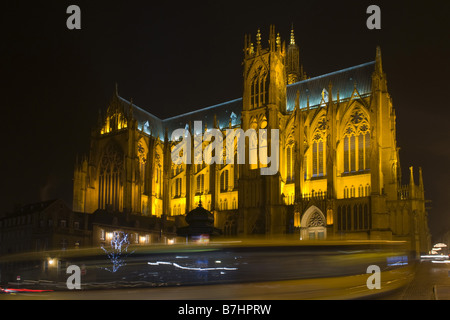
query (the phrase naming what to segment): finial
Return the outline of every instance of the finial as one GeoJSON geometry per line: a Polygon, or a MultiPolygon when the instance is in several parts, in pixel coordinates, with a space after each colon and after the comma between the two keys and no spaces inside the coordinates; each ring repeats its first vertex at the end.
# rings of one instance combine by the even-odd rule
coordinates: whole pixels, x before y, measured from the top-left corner
{"type": "Polygon", "coordinates": [[[118,89],[118,84],[116,81],[115,86],[115,93],[117,97],[119,96],[118,89]]]}
{"type": "Polygon", "coordinates": [[[276,42],[277,51],[278,50],[280,50],[281,46],[281,39],[279,33],[277,33],[276,42]]]}
{"type": "Polygon", "coordinates": [[[252,42],[251,41],[251,35],[249,34],[247,35],[246,33],[245,38],[245,55],[247,56],[249,56],[253,55],[254,51],[254,47],[252,42]]]}
{"type": "Polygon", "coordinates": [[[261,33],[259,27],[256,35],[256,39],[257,47],[260,47],[261,45],[261,33]]]}
{"type": "Polygon", "coordinates": [[[202,207],[201,195],[200,194],[199,204],[198,202],[198,207],[202,207]]]}
{"type": "Polygon", "coordinates": [[[294,33],[293,22],[291,28],[290,43],[291,45],[295,45],[295,38],[294,33]]]}

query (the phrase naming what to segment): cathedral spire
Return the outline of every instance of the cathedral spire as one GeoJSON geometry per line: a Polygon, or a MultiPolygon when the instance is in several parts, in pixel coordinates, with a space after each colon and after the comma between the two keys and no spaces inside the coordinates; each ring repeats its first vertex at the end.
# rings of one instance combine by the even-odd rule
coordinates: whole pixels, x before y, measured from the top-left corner
{"type": "Polygon", "coordinates": [[[303,68],[300,68],[299,46],[295,43],[295,39],[293,25],[292,23],[290,39],[290,43],[287,49],[286,70],[288,84],[290,84],[303,80],[303,68]]]}
{"type": "Polygon", "coordinates": [[[295,40],[294,31],[293,24],[292,22],[291,28],[290,41],[290,45],[295,45],[295,40]]]}

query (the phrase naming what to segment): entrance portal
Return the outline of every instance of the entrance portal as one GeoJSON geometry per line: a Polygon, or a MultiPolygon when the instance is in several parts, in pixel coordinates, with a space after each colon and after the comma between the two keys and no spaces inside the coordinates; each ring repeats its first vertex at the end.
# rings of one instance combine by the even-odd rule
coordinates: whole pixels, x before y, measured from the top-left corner
{"type": "Polygon", "coordinates": [[[312,206],[306,210],[302,217],[301,221],[300,240],[322,240],[326,239],[326,220],[324,215],[320,209],[315,206],[312,206]]]}

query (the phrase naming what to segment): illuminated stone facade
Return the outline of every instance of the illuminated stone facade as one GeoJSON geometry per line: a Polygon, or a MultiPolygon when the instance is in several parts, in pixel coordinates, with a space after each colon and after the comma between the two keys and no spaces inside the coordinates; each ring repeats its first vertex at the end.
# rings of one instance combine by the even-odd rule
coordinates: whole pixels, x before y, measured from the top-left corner
{"type": "Polygon", "coordinates": [[[92,132],[90,154],[75,165],[73,210],[90,213],[102,209],[175,219],[196,208],[200,199],[205,208],[214,213],[216,227],[222,230],[224,236],[277,235],[296,234],[302,239],[378,239],[411,241],[413,250],[428,253],[430,239],[421,170],[419,185],[414,184],[412,167],[410,185],[401,186],[401,171],[396,136],[396,117],[382,64],[381,51],[377,48],[375,61],[309,79],[300,63],[299,48],[295,42],[293,30],[287,47],[271,25],[269,36],[269,48],[263,47],[259,29],[254,44],[249,36],[245,37],[243,68],[243,97],[217,105],[162,120],[121,97],[116,88],[106,113],[99,116],[99,124],[92,132]],[[185,128],[193,133],[193,121],[202,121],[203,131],[216,127],[224,132],[227,128],[256,129],[279,129],[280,168],[276,175],[260,175],[261,164],[172,164],[171,151],[177,141],[169,141],[174,129],[185,128]]]}

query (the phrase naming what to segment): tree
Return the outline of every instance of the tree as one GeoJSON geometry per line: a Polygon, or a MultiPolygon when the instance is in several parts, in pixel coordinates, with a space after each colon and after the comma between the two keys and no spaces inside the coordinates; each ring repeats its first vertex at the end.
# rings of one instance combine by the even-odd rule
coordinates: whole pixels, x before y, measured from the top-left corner
{"type": "Polygon", "coordinates": [[[108,252],[103,246],[101,248],[106,254],[108,258],[112,264],[112,268],[102,268],[113,273],[117,271],[121,267],[126,265],[125,260],[126,257],[135,251],[128,252],[128,247],[130,243],[128,239],[128,234],[121,231],[117,232],[114,232],[110,244],[111,248],[108,252]]]}

